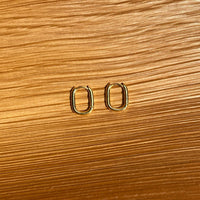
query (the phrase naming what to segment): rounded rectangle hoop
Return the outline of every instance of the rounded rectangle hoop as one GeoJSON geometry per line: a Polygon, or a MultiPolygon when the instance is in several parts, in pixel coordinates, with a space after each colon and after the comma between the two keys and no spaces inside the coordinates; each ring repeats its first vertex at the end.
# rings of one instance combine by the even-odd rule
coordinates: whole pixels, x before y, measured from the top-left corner
{"type": "Polygon", "coordinates": [[[119,111],[124,110],[127,108],[129,100],[128,97],[128,90],[125,84],[123,83],[114,83],[112,84],[108,83],[105,89],[105,98],[106,106],[110,109],[115,111],[119,111]],[[123,97],[122,101],[122,105],[118,108],[114,108],[111,104],[110,95],[110,91],[113,86],[118,86],[122,88],[123,97]]]}
{"type": "Polygon", "coordinates": [[[80,115],[85,115],[91,113],[94,107],[94,98],[92,90],[89,86],[80,86],[76,88],[74,87],[72,88],[71,93],[71,107],[74,112],[80,115]],[[87,90],[88,94],[88,108],[84,111],[78,111],[76,107],[76,105],[75,94],[77,90],[81,89],[82,88],[86,90],[87,90]]]}

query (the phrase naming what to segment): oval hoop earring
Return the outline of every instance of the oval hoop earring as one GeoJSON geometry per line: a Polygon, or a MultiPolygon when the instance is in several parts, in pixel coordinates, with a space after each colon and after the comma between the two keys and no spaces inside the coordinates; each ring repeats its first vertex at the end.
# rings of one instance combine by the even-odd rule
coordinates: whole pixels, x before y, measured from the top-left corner
{"type": "Polygon", "coordinates": [[[90,113],[90,111],[91,113],[94,107],[94,98],[92,90],[89,86],[80,86],[76,88],[74,87],[72,88],[71,93],[71,107],[74,112],[81,115],[85,115],[90,113]],[[81,89],[82,88],[86,90],[87,90],[88,94],[88,108],[84,111],[78,111],[76,107],[76,105],[75,94],[77,90],[81,89]]]}
{"type": "Polygon", "coordinates": [[[112,110],[117,111],[121,111],[127,108],[129,100],[128,97],[128,90],[125,84],[121,83],[114,83],[112,84],[108,83],[105,89],[105,102],[107,107],[112,110]],[[118,86],[122,88],[123,97],[122,101],[122,105],[118,108],[115,108],[111,106],[110,95],[110,91],[113,86],[118,86]]]}

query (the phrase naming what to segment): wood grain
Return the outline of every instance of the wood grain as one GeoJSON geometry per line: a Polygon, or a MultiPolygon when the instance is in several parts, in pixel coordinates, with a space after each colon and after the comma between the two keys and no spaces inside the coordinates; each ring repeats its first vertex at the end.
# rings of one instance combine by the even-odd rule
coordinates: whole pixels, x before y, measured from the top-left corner
{"type": "MultiPolygon", "coordinates": [[[[0,5],[0,200],[7,200],[171,200],[200,200],[200,194],[200,42],[200,2],[196,0],[156,0],[152,1],[140,0],[100,0],[96,1],[88,0],[28,0],[17,0],[13,1],[1,0],[0,5]],[[130,102],[128,108],[122,112],[113,112],[106,109],[104,102],[104,88],[108,82],[123,82],[128,86],[130,102]],[[72,86],[88,85],[93,89],[95,100],[95,107],[93,112],[86,116],[80,116],[73,113],[70,108],[70,91],[72,86]]],[[[77,95],[77,105],[80,109],[85,107],[87,100],[84,92],[80,91],[77,95]]],[[[121,97],[118,89],[112,89],[112,101],[115,105],[120,104],[121,97]]]]}

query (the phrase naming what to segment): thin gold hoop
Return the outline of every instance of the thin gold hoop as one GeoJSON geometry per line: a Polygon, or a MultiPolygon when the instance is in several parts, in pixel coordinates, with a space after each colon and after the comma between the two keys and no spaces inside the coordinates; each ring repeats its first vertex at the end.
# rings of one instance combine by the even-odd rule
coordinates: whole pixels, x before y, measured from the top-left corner
{"type": "Polygon", "coordinates": [[[105,89],[105,102],[107,107],[112,110],[117,111],[121,111],[127,108],[129,100],[128,97],[128,90],[125,84],[121,83],[114,83],[112,84],[108,83],[105,89]],[[122,101],[122,105],[118,108],[115,108],[111,106],[110,95],[110,91],[113,86],[118,86],[122,88],[123,97],[122,101]]]}
{"type": "Polygon", "coordinates": [[[72,88],[71,93],[71,107],[74,112],[80,115],[85,115],[90,113],[90,111],[91,113],[94,107],[94,98],[92,90],[89,86],[80,86],[76,88],[74,87],[72,88]],[[82,88],[86,90],[87,90],[88,94],[88,108],[84,111],[78,111],[76,107],[76,105],[75,94],[77,90],[81,89],[82,88]]]}

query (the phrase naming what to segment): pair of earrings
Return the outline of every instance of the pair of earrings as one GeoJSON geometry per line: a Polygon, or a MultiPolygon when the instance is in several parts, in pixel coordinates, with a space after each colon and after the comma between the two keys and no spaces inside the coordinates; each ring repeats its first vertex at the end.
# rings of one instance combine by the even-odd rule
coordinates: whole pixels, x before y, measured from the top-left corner
{"type": "MultiPolygon", "coordinates": [[[[92,89],[88,86],[80,86],[76,88],[74,86],[71,91],[71,98],[70,96],[71,102],[71,109],[76,113],[81,115],[85,115],[91,113],[94,107],[94,97],[92,89]],[[88,108],[84,111],[78,111],[76,107],[76,105],[75,94],[77,90],[81,89],[82,88],[86,90],[87,90],[88,94],[88,108]]],[[[105,103],[108,109],[115,111],[120,111],[126,109],[128,105],[128,90],[125,84],[123,83],[114,83],[112,84],[108,83],[105,88],[105,103]],[[110,92],[110,91],[113,86],[118,86],[122,88],[123,97],[122,101],[122,105],[120,107],[116,108],[115,109],[112,105],[111,107],[110,92]]]]}

